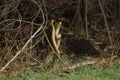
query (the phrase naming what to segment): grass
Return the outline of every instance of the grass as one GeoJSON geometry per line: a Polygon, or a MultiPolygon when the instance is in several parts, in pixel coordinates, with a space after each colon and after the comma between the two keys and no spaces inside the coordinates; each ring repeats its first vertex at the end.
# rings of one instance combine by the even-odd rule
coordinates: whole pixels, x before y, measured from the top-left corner
{"type": "Polygon", "coordinates": [[[64,71],[60,70],[55,71],[51,72],[47,72],[42,70],[37,71],[39,72],[34,72],[30,70],[24,71],[26,72],[19,73],[15,74],[17,73],[11,74],[13,75],[8,78],[5,78],[5,77],[1,75],[0,78],[0,80],[120,80],[120,65],[112,67],[108,68],[103,69],[105,68],[96,68],[88,66],[81,66],[74,70],[75,71],[71,71],[67,70],[70,72],[66,73],[68,72],[65,73],[64,71]]]}

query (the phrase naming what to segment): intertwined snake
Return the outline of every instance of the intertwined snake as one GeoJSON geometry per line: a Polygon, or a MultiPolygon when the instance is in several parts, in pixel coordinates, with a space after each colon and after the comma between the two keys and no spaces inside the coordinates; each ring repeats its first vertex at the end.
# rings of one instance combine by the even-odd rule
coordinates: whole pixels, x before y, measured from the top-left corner
{"type": "Polygon", "coordinates": [[[52,43],[54,47],[56,52],[57,52],[58,56],[60,55],[60,50],[59,50],[61,39],[61,34],[59,34],[60,29],[62,24],[61,22],[57,22],[59,23],[55,26],[54,27],[54,22],[56,21],[53,20],[52,19],[50,24],[52,28],[52,43]]]}

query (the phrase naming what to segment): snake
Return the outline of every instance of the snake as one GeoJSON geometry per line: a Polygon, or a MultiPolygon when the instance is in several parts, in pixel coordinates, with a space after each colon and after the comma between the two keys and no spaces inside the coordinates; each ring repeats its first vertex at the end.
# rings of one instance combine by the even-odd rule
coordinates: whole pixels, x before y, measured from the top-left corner
{"type": "Polygon", "coordinates": [[[52,19],[50,24],[52,28],[52,42],[55,49],[58,55],[60,54],[59,47],[60,43],[60,39],[59,39],[61,36],[61,34],[59,34],[59,30],[60,30],[61,23],[60,22],[58,28],[55,28],[54,23],[54,19],[53,21],[52,19]]]}

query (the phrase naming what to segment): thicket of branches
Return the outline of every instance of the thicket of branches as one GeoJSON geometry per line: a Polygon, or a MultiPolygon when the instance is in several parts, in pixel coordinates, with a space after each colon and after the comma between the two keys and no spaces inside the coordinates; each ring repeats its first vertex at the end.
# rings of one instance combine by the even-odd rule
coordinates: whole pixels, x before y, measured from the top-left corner
{"type": "MultiPolygon", "coordinates": [[[[92,41],[102,50],[109,45],[109,49],[114,52],[110,53],[119,54],[120,50],[120,31],[119,33],[120,27],[120,0],[62,0],[11,0],[1,0],[0,3],[0,66],[1,68],[14,57],[17,53],[20,54],[19,57],[15,56],[17,57],[17,61],[13,62],[15,67],[15,63],[19,63],[22,67],[26,65],[23,65],[28,63],[25,61],[36,61],[39,63],[41,59],[43,59],[51,50],[50,46],[47,41],[50,41],[50,35],[51,31],[49,22],[52,18],[56,21],[62,21],[62,25],[63,25],[61,32],[63,36],[62,46],[64,47],[68,46],[63,43],[67,42],[70,39],[75,40],[86,39],[92,41]],[[25,64],[21,64],[22,60],[25,64]],[[96,44],[99,43],[99,45],[96,44]],[[112,44],[112,49],[111,47],[112,44]]],[[[74,45],[74,43],[70,45],[74,45]]],[[[14,65],[10,65],[11,67],[14,65]]]]}

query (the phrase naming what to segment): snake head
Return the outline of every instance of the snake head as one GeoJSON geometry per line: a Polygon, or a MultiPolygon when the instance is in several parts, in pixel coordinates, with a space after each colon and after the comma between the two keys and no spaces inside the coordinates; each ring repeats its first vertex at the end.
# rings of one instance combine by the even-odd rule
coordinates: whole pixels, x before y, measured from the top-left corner
{"type": "Polygon", "coordinates": [[[54,22],[56,22],[52,19],[50,23],[51,27],[54,27],[54,22]]]}
{"type": "Polygon", "coordinates": [[[57,27],[61,27],[62,26],[62,22],[60,22],[62,21],[58,22],[57,27]]]}

